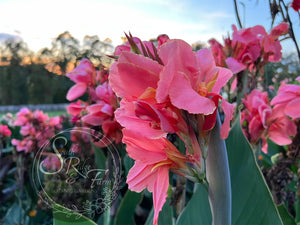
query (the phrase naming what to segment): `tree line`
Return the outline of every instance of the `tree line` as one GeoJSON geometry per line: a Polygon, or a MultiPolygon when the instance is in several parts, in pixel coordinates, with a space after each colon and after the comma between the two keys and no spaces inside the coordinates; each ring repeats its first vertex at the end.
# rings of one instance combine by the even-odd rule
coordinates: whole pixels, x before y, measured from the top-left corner
{"type": "Polygon", "coordinates": [[[110,60],[106,55],[111,55],[114,49],[109,40],[100,41],[99,36],[85,36],[83,40],[82,44],[68,32],[61,33],[53,40],[51,48],[44,48],[36,53],[32,52],[24,41],[9,39],[0,45],[0,105],[38,104],[51,104],[68,102],[65,97],[68,90],[74,83],[64,76],[68,72],[73,69],[82,58],[87,58],[92,61],[95,66],[102,64],[109,64],[110,60]]]}

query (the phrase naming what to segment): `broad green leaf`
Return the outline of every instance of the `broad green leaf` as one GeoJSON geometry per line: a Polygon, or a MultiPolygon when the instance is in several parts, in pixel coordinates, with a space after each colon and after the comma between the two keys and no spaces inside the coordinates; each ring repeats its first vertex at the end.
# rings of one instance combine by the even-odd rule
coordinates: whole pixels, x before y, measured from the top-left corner
{"type": "Polygon", "coordinates": [[[201,225],[212,224],[212,217],[210,209],[210,207],[208,199],[208,193],[204,186],[200,184],[196,184],[195,189],[194,195],[193,196],[186,207],[180,215],[177,220],[177,225],[185,225],[190,224],[192,225],[197,224],[201,225]]]}
{"type": "Polygon", "coordinates": [[[95,163],[97,168],[100,169],[105,169],[106,167],[106,157],[103,151],[103,150],[98,147],[94,145],[93,144],[93,148],[95,156],[95,163]]]}
{"type": "Polygon", "coordinates": [[[294,219],[289,213],[284,205],[285,204],[280,204],[282,205],[278,205],[277,208],[280,214],[282,220],[284,224],[285,225],[296,225],[296,223],[294,219]]]}
{"type": "Polygon", "coordinates": [[[232,224],[254,224],[258,225],[270,224],[274,225],[283,224],[269,190],[261,172],[255,160],[253,152],[249,143],[242,132],[239,119],[237,119],[229,134],[229,136],[226,141],[228,156],[231,179],[232,197],[232,224]]]}
{"type": "Polygon", "coordinates": [[[53,207],[53,219],[54,225],[70,225],[74,224],[83,225],[97,225],[93,221],[82,215],[64,207],[60,205],[56,204],[54,204],[53,207]]]}
{"type": "MultiPolygon", "coordinates": [[[[172,219],[173,217],[173,208],[174,207],[170,206],[170,199],[167,198],[167,200],[159,214],[158,223],[158,225],[172,225],[173,223],[172,219]]],[[[145,223],[145,225],[151,225],[153,224],[154,208],[152,208],[145,223]]]]}
{"type": "Polygon", "coordinates": [[[138,193],[127,190],[127,191],[121,202],[116,216],[115,225],[131,225],[135,224],[134,219],[135,208],[141,200],[142,198],[142,193],[138,193]]]}

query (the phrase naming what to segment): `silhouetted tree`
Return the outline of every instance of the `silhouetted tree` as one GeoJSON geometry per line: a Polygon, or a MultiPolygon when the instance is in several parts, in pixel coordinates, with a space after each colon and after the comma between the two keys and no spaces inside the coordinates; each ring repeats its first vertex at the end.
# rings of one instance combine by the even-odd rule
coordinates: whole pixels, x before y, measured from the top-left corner
{"type": "Polygon", "coordinates": [[[55,60],[55,62],[60,68],[63,74],[66,72],[67,67],[68,63],[76,63],[76,62],[80,55],[80,50],[79,41],[72,36],[67,30],[66,32],[59,34],[57,38],[52,42],[52,47],[51,51],[53,56],[53,60],[55,60]]]}

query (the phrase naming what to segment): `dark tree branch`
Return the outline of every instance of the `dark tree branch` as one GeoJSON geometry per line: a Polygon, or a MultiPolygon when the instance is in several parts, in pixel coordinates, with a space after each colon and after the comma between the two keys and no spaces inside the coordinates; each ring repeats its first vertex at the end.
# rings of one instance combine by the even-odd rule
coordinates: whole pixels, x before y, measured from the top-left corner
{"type": "Polygon", "coordinates": [[[236,0],[234,0],[234,4],[235,12],[237,18],[238,24],[240,29],[243,27],[241,22],[239,13],[236,0]]]}

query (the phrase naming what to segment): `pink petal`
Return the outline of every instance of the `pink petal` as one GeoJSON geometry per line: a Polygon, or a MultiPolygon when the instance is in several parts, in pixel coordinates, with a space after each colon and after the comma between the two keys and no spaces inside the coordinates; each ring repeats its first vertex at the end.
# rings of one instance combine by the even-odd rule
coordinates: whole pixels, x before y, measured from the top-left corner
{"type": "Polygon", "coordinates": [[[170,86],[174,75],[178,71],[183,72],[191,79],[192,83],[196,83],[198,77],[192,77],[197,73],[199,69],[199,65],[198,60],[196,55],[193,51],[191,46],[187,43],[181,40],[175,39],[174,40],[170,40],[165,44],[161,46],[158,53],[163,62],[165,67],[160,75],[160,79],[158,83],[157,93],[156,97],[158,102],[164,102],[167,98],[170,86]]]}
{"type": "MultiPolygon", "coordinates": [[[[205,131],[211,130],[215,125],[217,113],[219,113],[215,109],[213,113],[208,115],[205,117],[205,121],[203,125],[203,128],[201,128],[205,131]]],[[[213,101],[214,101],[216,107],[218,107],[219,102],[220,101],[218,100],[222,98],[220,95],[215,95],[210,99],[213,101]]]]}
{"type": "Polygon", "coordinates": [[[234,74],[236,74],[246,69],[246,66],[238,61],[232,57],[230,57],[225,60],[228,67],[232,72],[234,74]]]}
{"type": "Polygon", "coordinates": [[[164,151],[165,146],[163,140],[164,139],[151,139],[145,138],[133,132],[126,129],[123,129],[123,137],[122,141],[126,144],[126,150],[131,158],[138,160],[146,164],[153,164],[167,159],[167,155],[164,151]]]}
{"type": "Polygon", "coordinates": [[[134,165],[130,170],[128,174],[126,183],[128,184],[128,188],[133,191],[137,192],[141,192],[142,190],[146,188],[151,192],[153,192],[155,183],[157,179],[157,175],[156,170],[152,171],[153,165],[147,165],[143,163],[140,161],[135,161],[134,165]]]}
{"type": "Polygon", "coordinates": [[[66,75],[68,77],[73,81],[76,83],[84,83],[88,85],[89,84],[92,82],[93,78],[96,74],[95,73],[95,69],[91,62],[87,59],[83,59],[79,62],[81,63],[72,71],[66,75]]]}
{"type": "Polygon", "coordinates": [[[228,136],[228,135],[230,128],[230,121],[232,120],[234,112],[235,106],[231,104],[227,102],[227,101],[223,99],[222,104],[221,106],[224,112],[225,116],[224,122],[221,127],[220,134],[221,132],[221,137],[222,139],[226,139],[228,136]]]}
{"type": "Polygon", "coordinates": [[[279,145],[287,145],[291,143],[292,141],[290,137],[291,136],[295,136],[297,132],[297,128],[294,122],[286,117],[284,117],[277,119],[274,123],[273,122],[269,128],[268,133],[270,139],[274,142],[279,145]]]}
{"type": "Polygon", "coordinates": [[[287,33],[289,29],[289,24],[287,23],[282,23],[278,25],[271,30],[270,35],[275,39],[276,39],[280,36],[286,34],[287,34],[287,33]]]}
{"type": "Polygon", "coordinates": [[[84,116],[83,115],[82,120],[83,122],[91,125],[96,126],[102,125],[102,123],[108,118],[103,117],[93,114],[89,114],[84,116]]]}
{"type": "Polygon", "coordinates": [[[278,93],[278,95],[273,98],[270,104],[273,105],[280,104],[291,101],[291,100],[295,99],[296,95],[294,93],[288,92],[284,92],[286,93],[278,93]]]}
{"type": "Polygon", "coordinates": [[[261,121],[255,117],[253,118],[252,119],[249,124],[249,132],[251,136],[251,141],[255,141],[260,137],[261,133],[263,130],[263,126],[261,121]]]}
{"type": "Polygon", "coordinates": [[[78,98],[84,94],[87,88],[87,84],[83,83],[78,83],[76,84],[70,88],[68,92],[66,98],[68,99],[66,100],[72,101],[78,98]]]}
{"type": "Polygon", "coordinates": [[[110,83],[112,88],[117,95],[121,97],[134,96],[138,97],[147,89],[145,88],[151,87],[156,89],[159,78],[159,74],[163,67],[155,61],[141,55],[134,54],[130,52],[122,52],[117,63],[112,66],[109,78],[110,83]]]}
{"type": "Polygon", "coordinates": [[[114,112],[114,110],[111,105],[107,104],[103,102],[99,102],[101,103],[91,105],[87,107],[87,110],[89,114],[94,114],[101,113],[109,115],[107,116],[112,116],[114,112]]]}
{"type": "Polygon", "coordinates": [[[199,81],[203,81],[207,83],[207,82],[211,81],[218,71],[218,70],[216,67],[214,58],[210,50],[206,48],[200,50],[195,54],[197,55],[200,69],[200,77],[199,81]]]}
{"type": "Polygon", "coordinates": [[[222,87],[224,87],[228,81],[233,75],[231,71],[230,70],[225,68],[219,67],[218,76],[214,86],[212,90],[212,92],[219,94],[220,91],[222,87]]]}
{"type": "Polygon", "coordinates": [[[158,43],[158,47],[159,47],[163,44],[170,40],[171,39],[167,36],[169,35],[163,34],[161,35],[159,35],[157,39],[158,43]]]}
{"type": "Polygon", "coordinates": [[[160,129],[156,129],[151,126],[151,122],[137,117],[135,111],[135,106],[134,102],[123,99],[121,102],[120,107],[119,109],[115,111],[115,115],[116,119],[122,126],[127,128],[129,130],[136,132],[140,135],[150,138],[159,138],[166,135],[166,132],[165,132],[160,129]]]}
{"type": "Polygon", "coordinates": [[[160,79],[158,82],[158,87],[156,93],[156,98],[159,103],[164,102],[166,101],[168,96],[170,87],[175,73],[176,71],[173,64],[167,64],[163,69],[160,75],[160,79]]]}
{"type": "Polygon", "coordinates": [[[153,196],[154,214],[153,225],[157,225],[159,214],[159,213],[162,209],[163,206],[166,201],[167,196],[167,192],[169,184],[169,168],[166,166],[162,166],[157,169],[159,170],[157,173],[157,182],[156,180],[154,187],[153,196]]]}
{"type": "Polygon", "coordinates": [[[169,93],[172,104],[180,109],[182,109],[186,110],[190,113],[197,114],[202,114],[207,115],[213,113],[216,107],[213,101],[207,98],[200,95],[194,90],[193,90],[189,81],[185,75],[181,73],[178,72],[175,76],[173,80],[172,84],[170,88],[170,93],[169,93]]]}
{"type": "Polygon", "coordinates": [[[291,118],[295,119],[300,117],[300,95],[299,97],[289,102],[286,106],[284,112],[285,110],[286,115],[290,116],[291,118]]]}
{"type": "Polygon", "coordinates": [[[75,103],[71,103],[71,104],[67,106],[67,113],[73,116],[76,116],[80,114],[85,108],[85,106],[80,104],[80,101],[79,101],[75,103]]]}
{"type": "Polygon", "coordinates": [[[153,225],[157,225],[158,218],[159,214],[166,200],[169,183],[169,166],[161,166],[153,171],[152,172],[153,165],[149,166],[144,164],[137,160],[134,165],[129,172],[127,178],[127,182],[129,189],[134,191],[139,192],[146,188],[151,192],[153,192],[153,199],[154,211],[153,225]]]}
{"type": "Polygon", "coordinates": [[[235,75],[233,82],[232,82],[230,90],[232,91],[236,88],[237,84],[237,78],[235,75]]]}

